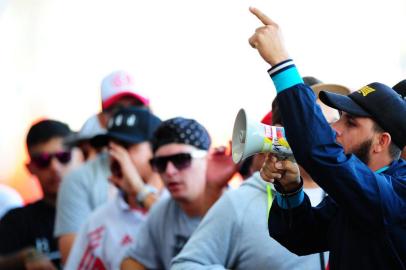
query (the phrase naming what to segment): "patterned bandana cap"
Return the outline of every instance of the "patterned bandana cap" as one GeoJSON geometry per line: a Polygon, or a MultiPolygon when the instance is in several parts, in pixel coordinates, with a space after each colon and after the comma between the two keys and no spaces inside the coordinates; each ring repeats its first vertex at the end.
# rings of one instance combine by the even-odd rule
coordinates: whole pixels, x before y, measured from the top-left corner
{"type": "Polygon", "coordinates": [[[161,123],[161,124],[155,132],[152,142],[153,150],[154,152],[160,147],[167,144],[173,143],[177,143],[191,145],[199,149],[205,150],[209,149],[211,144],[211,140],[209,135],[207,131],[201,124],[196,121],[192,119],[188,119],[180,117],[176,117],[165,121],[161,123]]]}

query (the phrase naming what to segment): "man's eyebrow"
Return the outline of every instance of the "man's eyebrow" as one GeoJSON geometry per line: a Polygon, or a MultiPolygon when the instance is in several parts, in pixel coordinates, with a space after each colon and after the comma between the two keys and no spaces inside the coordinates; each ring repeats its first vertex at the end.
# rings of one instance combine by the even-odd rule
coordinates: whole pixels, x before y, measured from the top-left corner
{"type": "Polygon", "coordinates": [[[346,113],[345,116],[351,120],[356,120],[357,117],[353,115],[346,113]]]}

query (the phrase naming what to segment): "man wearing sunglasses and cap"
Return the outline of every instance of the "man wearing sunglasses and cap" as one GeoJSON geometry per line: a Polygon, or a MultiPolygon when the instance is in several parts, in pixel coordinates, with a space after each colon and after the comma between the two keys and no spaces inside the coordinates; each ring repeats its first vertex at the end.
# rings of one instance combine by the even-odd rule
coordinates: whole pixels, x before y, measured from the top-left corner
{"type": "Polygon", "coordinates": [[[262,58],[272,66],[268,72],[274,82],[288,141],[292,149],[296,160],[328,194],[319,207],[312,208],[308,198],[303,192],[303,185],[297,164],[287,160],[281,162],[272,157],[266,161],[261,173],[263,178],[276,184],[277,189],[276,200],[271,209],[268,224],[270,235],[294,253],[303,255],[330,250],[329,269],[406,269],[406,162],[398,157],[406,143],[406,102],[392,88],[380,83],[372,83],[347,96],[321,91],[319,95],[322,102],[341,111],[341,118],[330,126],[321,114],[320,107],[315,103],[316,97],[308,86],[304,85],[292,60],[290,59],[283,43],[279,26],[259,10],[251,7],[251,11],[263,24],[249,40],[251,46],[257,49],[262,58]]]}
{"type": "Polygon", "coordinates": [[[26,138],[26,142],[28,153],[30,160],[26,166],[28,170],[32,175],[36,176],[41,186],[43,193],[43,199],[21,208],[17,208],[10,211],[0,220],[0,269],[61,269],[59,253],[56,240],[53,236],[56,198],[62,178],[72,167],[72,153],[70,149],[67,149],[63,142],[66,137],[72,133],[67,125],[58,121],[52,120],[43,120],[31,126],[26,138]]]}
{"type": "MultiPolygon", "coordinates": [[[[70,173],[65,177],[58,196],[57,205],[57,214],[55,224],[55,236],[58,237],[59,246],[63,262],[65,262],[68,256],[76,235],[83,223],[93,210],[114,197],[117,189],[106,180],[110,175],[108,155],[103,151],[94,158],[70,173]]],[[[101,87],[101,104],[102,110],[97,116],[94,127],[101,128],[107,128],[107,124],[113,115],[122,108],[133,106],[145,108],[149,108],[150,104],[149,99],[144,96],[141,92],[132,76],[126,71],[115,71],[108,75],[102,80],[101,87]]],[[[96,143],[94,147],[99,147],[96,143]]]]}
{"type": "Polygon", "coordinates": [[[138,241],[136,234],[138,228],[145,220],[149,209],[159,196],[158,188],[162,186],[159,175],[150,168],[149,161],[152,157],[152,151],[150,143],[153,133],[161,122],[159,118],[146,109],[134,107],[120,109],[109,122],[107,134],[96,136],[98,145],[108,145],[111,171],[110,181],[118,187],[120,191],[114,199],[101,206],[92,213],[81,228],[76,237],[74,244],[64,268],[81,270],[88,269],[119,269],[121,259],[131,243],[138,241]]]}
{"type": "MultiPolygon", "coordinates": [[[[130,248],[125,259],[121,265],[121,269],[169,269],[171,259],[178,254],[197,226],[206,212],[221,193],[222,185],[213,179],[210,173],[218,171],[213,166],[218,166],[210,160],[217,158],[213,152],[209,153],[211,142],[210,136],[205,128],[195,120],[178,117],[163,122],[155,133],[152,141],[154,156],[150,161],[152,168],[159,173],[166,187],[170,193],[171,197],[158,202],[151,208],[147,221],[140,225],[137,239],[130,248]]],[[[224,167],[227,167],[231,159],[222,155],[224,159],[224,167]]]]}

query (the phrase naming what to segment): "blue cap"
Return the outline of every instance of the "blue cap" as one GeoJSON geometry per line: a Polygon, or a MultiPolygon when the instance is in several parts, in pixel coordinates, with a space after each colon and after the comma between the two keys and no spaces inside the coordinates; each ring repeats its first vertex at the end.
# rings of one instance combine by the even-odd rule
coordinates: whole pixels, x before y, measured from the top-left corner
{"type": "Polygon", "coordinates": [[[100,135],[95,138],[100,145],[105,145],[112,139],[131,144],[135,144],[147,141],[151,141],[154,132],[161,122],[161,121],[158,117],[151,113],[148,109],[136,107],[130,107],[126,108],[123,108],[116,112],[113,117],[109,120],[108,125],[108,129],[106,134],[100,135]]]}
{"type": "Polygon", "coordinates": [[[338,110],[343,111],[355,116],[368,117],[375,121],[381,127],[390,134],[394,143],[401,149],[406,145],[406,100],[402,99],[401,95],[388,86],[375,82],[363,87],[359,90],[348,95],[348,96],[322,91],[320,92],[319,96],[320,100],[328,106],[332,107],[338,110]]]}

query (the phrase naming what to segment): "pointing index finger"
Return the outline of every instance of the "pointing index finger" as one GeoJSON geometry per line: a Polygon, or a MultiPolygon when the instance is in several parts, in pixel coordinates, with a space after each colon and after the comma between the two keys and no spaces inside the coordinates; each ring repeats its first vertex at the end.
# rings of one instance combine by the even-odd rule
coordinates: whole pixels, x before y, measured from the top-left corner
{"type": "Polygon", "coordinates": [[[264,25],[270,25],[275,24],[268,16],[258,9],[254,7],[250,7],[249,9],[251,13],[255,15],[264,25]]]}

